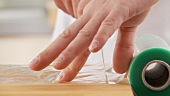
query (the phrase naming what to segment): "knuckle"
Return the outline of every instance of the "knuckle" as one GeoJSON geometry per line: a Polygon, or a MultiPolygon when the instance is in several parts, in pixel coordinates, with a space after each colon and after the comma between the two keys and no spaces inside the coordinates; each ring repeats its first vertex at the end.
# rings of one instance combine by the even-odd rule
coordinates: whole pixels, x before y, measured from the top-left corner
{"type": "Polygon", "coordinates": [[[112,34],[111,33],[106,31],[107,30],[104,30],[100,33],[102,33],[102,37],[105,38],[110,38],[112,34]]]}
{"type": "Polygon", "coordinates": [[[73,49],[74,48],[70,47],[66,49],[65,52],[66,54],[70,54],[73,50],[73,49]]]}
{"type": "Polygon", "coordinates": [[[124,49],[133,49],[134,48],[133,44],[125,43],[123,44],[116,44],[116,48],[117,47],[124,49]]]}
{"type": "Polygon", "coordinates": [[[105,26],[115,26],[116,20],[113,18],[109,18],[105,20],[104,19],[103,24],[105,26]]]}
{"type": "Polygon", "coordinates": [[[79,35],[86,37],[91,37],[92,33],[92,32],[86,29],[82,29],[84,30],[80,30],[79,35]]]}
{"type": "Polygon", "coordinates": [[[68,27],[64,32],[59,35],[59,37],[63,38],[67,38],[71,37],[71,31],[68,27]]]}
{"type": "Polygon", "coordinates": [[[118,6],[117,7],[122,9],[126,9],[127,6],[129,6],[129,2],[128,4],[126,0],[119,0],[118,2],[118,6]]]}
{"type": "Polygon", "coordinates": [[[75,57],[73,56],[75,56],[73,52],[73,48],[68,48],[70,49],[66,49],[62,54],[63,54],[65,58],[70,59],[75,57]]]}
{"type": "Polygon", "coordinates": [[[137,28],[136,26],[134,27],[120,27],[120,31],[121,29],[123,33],[124,31],[124,34],[127,33],[130,35],[133,35],[137,28]]]}
{"type": "Polygon", "coordinates": [[[42,57],[45,58],[43,57],[50,59],[52,59],[50,53],[48,49],[46,49],[40,53],[40,57],[42,57]]]}
{"type": "Polygon", "coordinates": [[[118,9],[123,11],[119,12],[123,15],[121,16],[124,16],[124,20],[128,19],[126,18],[129,17],[133,16],[133,14],[137,12],[135,12],[136,10],[134,9],[137,9],[133,7],[136,7],[132,4],[134,3],[127,3],[127,1],[125,0],[119,0],[120,3],[119,4],[117,7],[120,8],[118,9]]]}
{"type": "Polygon", "coordinates": [[[62,54],[63,57],[67,59],[71,56],[68,56],[72,53],[68,50],[65,50],[62,54]]]}

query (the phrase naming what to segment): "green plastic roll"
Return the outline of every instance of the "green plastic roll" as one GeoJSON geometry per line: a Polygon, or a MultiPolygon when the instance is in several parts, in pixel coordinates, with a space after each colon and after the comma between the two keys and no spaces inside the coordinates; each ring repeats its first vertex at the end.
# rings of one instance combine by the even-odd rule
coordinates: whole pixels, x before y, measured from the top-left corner
{"type": "Polygon", "coordinates": [[[143,51],[136,56],[132,62],[129,71],[129,81],[135,96],[170,96],[170,85],[169,87],[170,79],[170,50],[163,48],[150,48],[143,51]],[[149,67],[151,65],[152,65],[150,68],[149,70],[149,67]]]}

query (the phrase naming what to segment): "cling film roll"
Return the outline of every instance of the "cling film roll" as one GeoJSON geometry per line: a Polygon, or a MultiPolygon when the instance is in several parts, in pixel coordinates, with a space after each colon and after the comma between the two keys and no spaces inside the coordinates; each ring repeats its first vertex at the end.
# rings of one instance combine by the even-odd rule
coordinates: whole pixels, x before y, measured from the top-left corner
{"type": "Polygon", "coordinates": [[[170,70],[168,66],[169,66],[170,62],[170,51],[166,49],[160,48],[152,48],[147,50],[146,50],[139,54],[133,61],[130,67],[129,74],[130,83],[133,90],[136,94],[138,96],[170,96],[170,89],[169,85],[170,75],[170,70]],[[159,66],[157,65],[153,66],[155,67],[149,70],[146,70],[146,67],[150,65],[148,64],[153,64],[151,63],[159,64],[159,66]]]}
{"type": "Polygon", "coordinates": [[[170,85],[169,87],[170,81],[170,52],[168,44],[161,38],[157,36],[151,35],[143,35],[137,37],[135,43],[136,50],[134,56],[135,54],[135,57],[132,62],[129,71],[129,81],[131,85],[133,92],[135,96],[170,96],[170,85]]]}

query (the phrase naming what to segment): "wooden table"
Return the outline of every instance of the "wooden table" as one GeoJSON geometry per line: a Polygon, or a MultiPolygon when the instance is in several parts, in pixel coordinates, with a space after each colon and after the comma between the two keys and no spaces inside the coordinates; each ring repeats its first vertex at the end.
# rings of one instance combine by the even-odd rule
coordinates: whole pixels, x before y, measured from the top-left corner
{"type": "Polygon", "coordinates": [[[80,84],[62,83],[64,84],[60,84],[44,85],[18,85],[4,84],[0,84],[0,96],[133,96],[131,90],[130,86],[127,84],[118,84],[114,85],[104,84],[80,84]]]}

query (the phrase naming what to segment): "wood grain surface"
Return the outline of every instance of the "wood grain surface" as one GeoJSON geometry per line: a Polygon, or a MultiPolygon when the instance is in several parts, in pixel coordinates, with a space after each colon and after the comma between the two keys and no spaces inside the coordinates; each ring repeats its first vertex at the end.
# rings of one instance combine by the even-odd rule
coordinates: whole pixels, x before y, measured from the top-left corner
{"type": "Polygon", "coordinates": [[[104,84],[79,84],[63,83],[65,84],[61,84],[43,85],[20,85],[4,84],[0,84],[0,96],[133,96],[131,90],[130,86],[127,84],[118,84],[114,85],[104,84]]]}

